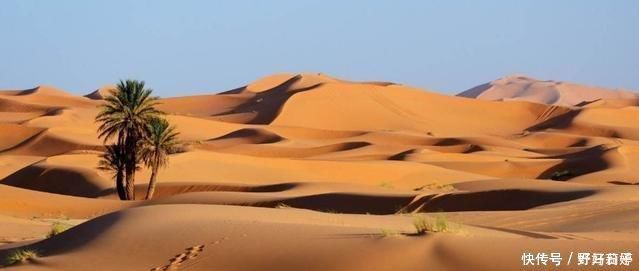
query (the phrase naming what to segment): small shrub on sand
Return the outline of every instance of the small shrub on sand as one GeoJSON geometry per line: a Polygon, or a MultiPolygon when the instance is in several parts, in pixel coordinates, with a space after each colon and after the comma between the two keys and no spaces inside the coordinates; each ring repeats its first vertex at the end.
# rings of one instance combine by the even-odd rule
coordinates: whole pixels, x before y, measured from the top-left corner
{"type": "Polygon", "coordinates": [[[58,222],[54,222],[51,226],[51,228],[47,236],[47,238],[50,238],[59,234],[67,230],[72,227],[70,225],[58,222]]]}
{"type": "MultiPolygon", "coordinates": [[[[178,144],[173,148],[168,151],[169,154],[173,154],[184,153],[188,151],[189,151],[190,147],[188,144],[178,144]]],[[[201,144],[200,142],[199,144],[201,144]]]]}
{"type": "Polygon", "coordinates": [[[400,232],[395,230],[387,229],[382,229],[380,235],[382,238],[396,236],[400,235],[400,232]]]}
{"type": "Polygon", "coordinates": [[[438,214],[436,218],[435,225],[433,229],[436,232],[445,232],[449,230],[449,224],[447,219],[445,215],[443,214],[438,214]]]}
{"type": "Polygon", "coordinates": [[[425,234],[428,230],[429,232],[430,224],[425,217],[421,216],[418,216],[414,219],[413,224],[414,228],[415,226],[416,234],[420,235],[425,234]]]}
{"type": "Polygon", "coordinates": [[[434,222],[430,221],[424,216],[418,216],[414,219],[413,224],[415,228],[417,235],[421,235],[427,232],[446,232],[450,230],[449,224],[447,218],[442,214],[438,214],[434,222]]]}
{"type": "Polygon", "coordinates": [[[16,249],[18,250],[14,250],[9,253],[6,259],[6,264],[9,265],[13,265],[17,264],[24,263],[30,260],[38,257],[38,253],[34,250],[30,249],[16,249]]]}
{"type": "Polygon", "coordinates": [[[433,183],[429,183],[420,187],[415,188],[412,190],[416,191],[433,190],[444,191],[446,192],[455,190],[455,189],[452,185],[448,184],[433,183]]]}
{"type": "Polygon", "coordinates": [[[562,170],[560,171],[556,171],[550,176],[551,180],[566,180],[570,178],[575,176],[575,174],[569,170],[562,170]]]}
{"type": "Polygon", "coordinates": [[[285,209],[292,208],[292,207],[284,203],[281,202],[279,203],[274,207],[280,209],[285,209]]]}

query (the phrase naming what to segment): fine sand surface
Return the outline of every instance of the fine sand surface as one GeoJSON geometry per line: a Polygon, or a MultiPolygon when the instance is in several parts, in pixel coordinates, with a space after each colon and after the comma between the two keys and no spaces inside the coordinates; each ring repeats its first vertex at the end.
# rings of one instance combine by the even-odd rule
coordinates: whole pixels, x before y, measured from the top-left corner
{"type": "MultiPolygon", "coordinates": [[[[522,266],[521,253],[560,252],[566,259],[571,252],[639,253],[639,98],[633,93],[516,76],[506,77],[453,96],[386,82],[352,82],[320,74],[274,74],[239,88],[215,94],[162,99],[159,108],[167,113],[167,119],[177,127],[185,147],[171,156],[168,167],[160,170],[158,191],[153,201],[117,201],[110,173],[96,170],[103,144],[97,137],[94,118],[103,99],[113,86],[104,86],[82,97],[46,85],[26,90],[0,90],[0,262],[17,249],[37,250],[39,257],[21,264],[5,267],[9,270],[453,270],[544,270],[522,266]],[[68,230],[48,238],[53,226],[63,224],[68,230]],[[429,225],[428,231],[417,233],[415,221],[429,225]]],[[[138,198],[143,196],[151,173],[145,167],[136,174],[138,198]]],[[[562,265],[553,270],[595,270],[574,265],[562,265]]],[[[637,262],[629,269],[600,267],[604,270],[635,270],[637,262]]]]}
{"type": "Polygon", "coordinates": [[[551,80],[540,80],[522,75],[510,75],[472,88],[458,94],[458,96],[488,100],[520,100],[546,104],[552,104],[564,106],[573,106],[605,99],[611,99],[630,100],[639,98],[637,93],[625,90],[615,90],[551,80]]]}

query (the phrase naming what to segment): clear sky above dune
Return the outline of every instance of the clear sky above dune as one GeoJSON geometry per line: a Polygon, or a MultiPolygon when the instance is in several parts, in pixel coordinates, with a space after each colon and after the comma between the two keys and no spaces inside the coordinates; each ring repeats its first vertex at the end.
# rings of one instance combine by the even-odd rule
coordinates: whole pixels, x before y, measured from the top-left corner
{"type": "Polygon", "coordinates": [[[600,86],[639,89],[639,38],[636,27],[639,23],[639,1],[309,1],[25,1],[11,0],[0,3],[0,60],[0,88],[27,88],[40,84],[54,85],[78,94],[85,94],[103,85],[125,78],[143,79],[163,97],[222,91],[243,85],[259,77],[278,72],[322,72],[338,77],[356,80],[381,80],[398,82],[448,93],[455,93],[510,73],[521,73],[544,79],[565,80],[600,86]]]}

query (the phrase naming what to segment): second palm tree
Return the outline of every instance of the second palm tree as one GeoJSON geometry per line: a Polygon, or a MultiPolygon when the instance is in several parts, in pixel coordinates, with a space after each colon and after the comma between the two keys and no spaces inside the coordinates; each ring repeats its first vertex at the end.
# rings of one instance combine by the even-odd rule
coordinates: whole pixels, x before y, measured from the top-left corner
{"type": "Polygon", "coordinates": [[[177,137],[179,133],[175,132],[175,127],[170,125],[165,119],[159,118],[152,118],[147,127],[147,132],[144,138],[141,151],[141,158],[147,166],[151,168],[152,173],[150,179],[146,196],[146,199],[151,199],[153,196],[155,191],[157,176],[159,168],[167,165],[168,161],[168,155],[175,151],[178,141],[177,137]]]}

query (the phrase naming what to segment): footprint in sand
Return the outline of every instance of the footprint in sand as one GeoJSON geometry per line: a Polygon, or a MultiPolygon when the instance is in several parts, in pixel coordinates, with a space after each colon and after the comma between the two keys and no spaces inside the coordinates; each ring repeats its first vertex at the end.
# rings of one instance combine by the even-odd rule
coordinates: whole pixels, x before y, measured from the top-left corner
{"type": "Polygon", "coordinates": [[[205,245],[198,245],[192,247],[186,248],[184,253],[179,254],[175,256],[169,260],[169,264],[163,266],[157,267],[150,269],[152,271],[176,270],[178,270],[180,266],[185,262],[189,260],[195,259],[204,249],[205,245]]]}

